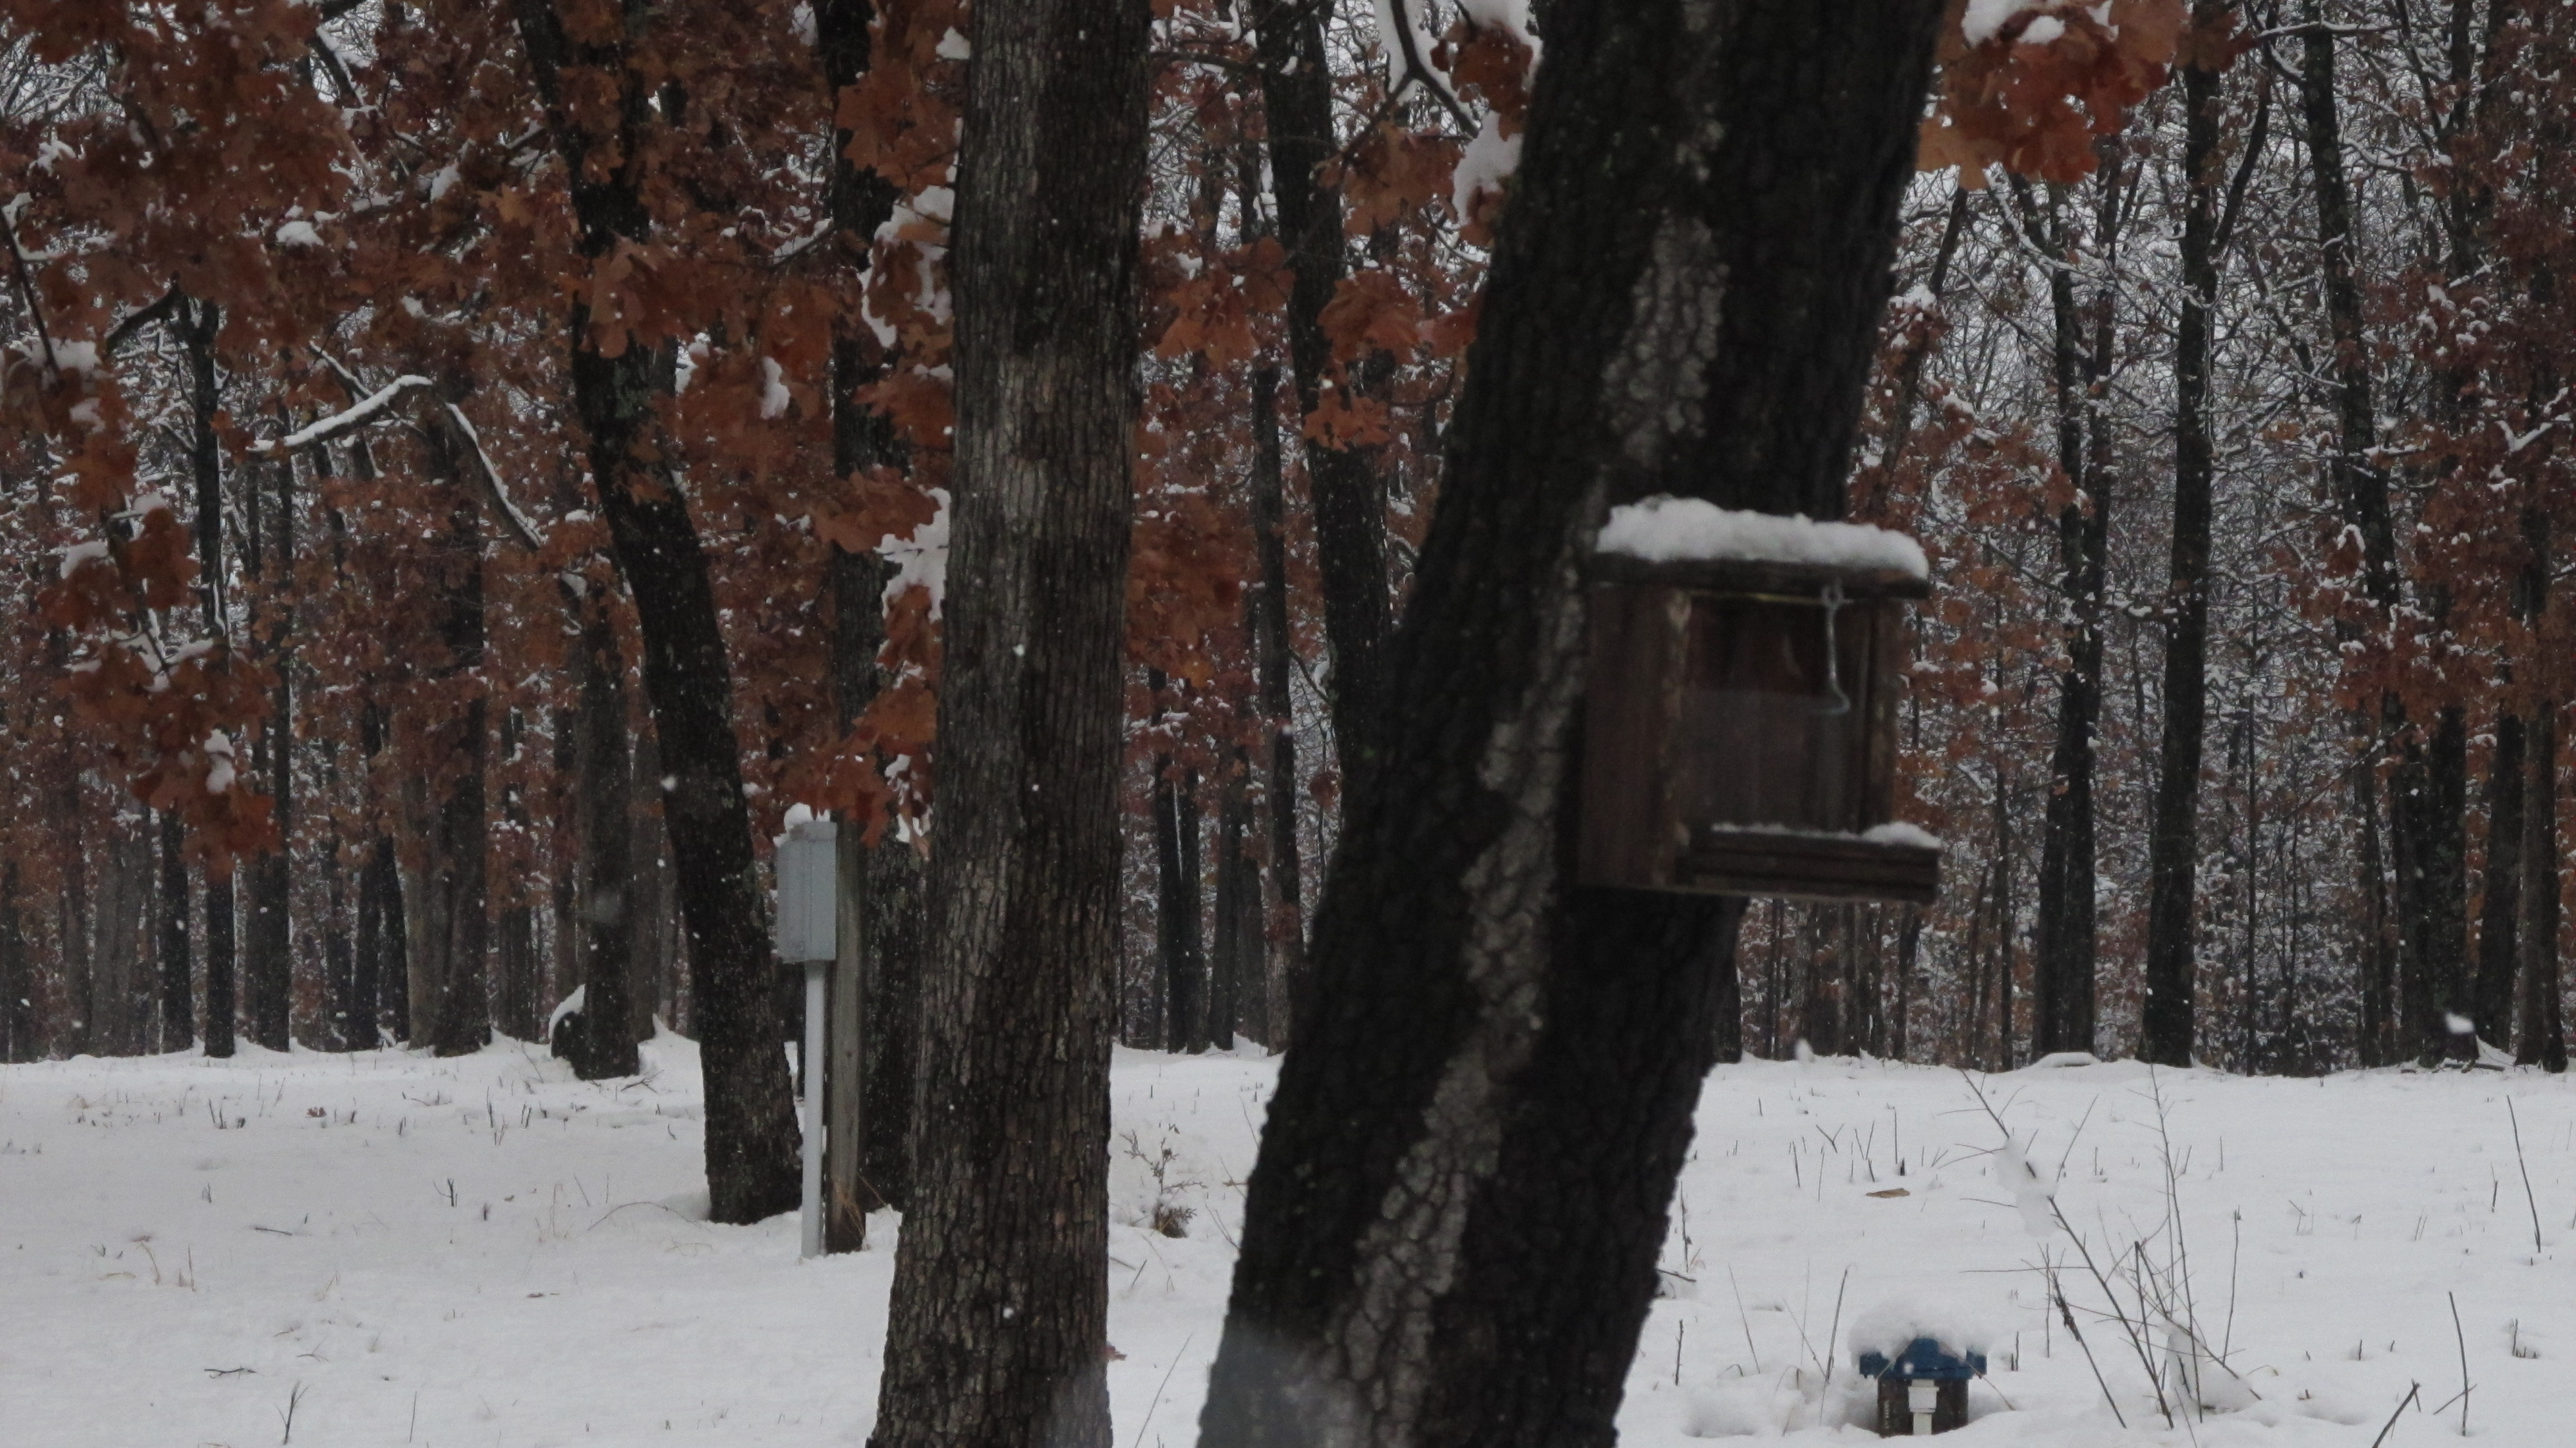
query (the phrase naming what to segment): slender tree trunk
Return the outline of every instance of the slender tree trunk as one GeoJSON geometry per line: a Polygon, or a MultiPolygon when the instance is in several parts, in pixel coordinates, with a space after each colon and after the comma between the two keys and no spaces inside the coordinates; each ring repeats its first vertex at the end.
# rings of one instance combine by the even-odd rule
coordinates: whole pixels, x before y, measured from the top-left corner
{"type": "MultiPolygon", "coordinates": [[[[655,399],[671,391],[675,355],[666,347],[631,346],[606,356],[591,336],[586,304],[575,305],[570,328],[570,386],[605,518],[639,617],[661,769],[672,781],[661,798],[689,950],[692,1008],[701,1043],[708,1112],[705,1145],[712,1220],[740,1224],[793,1208],[798,1200],[797,1127],[771,986],[776,975],[731,713],[730,673],[706,561],[679,479],[661,461],[650,461],[655,399]]],[[[625,47],[631,26],[653,24],[653,12],[640,6],[608,38],[573,41],[550,0],[517,0],[518,25],[553,140],[565,164],[582,255],[595,263],[652,235],[640,172],[653,163],[656,117],[647,79],[625,47]],[[611,87],[613,105],[592,99],[576,114],[564,95],[567,69],[611,87]],[[588,128],[611,115],[605,134],[588,128]]]]}
{"type": "MultiPolygon", "coordinates": [[[[2362,586],[2378,632],[2388,629],[2400,592],[2386,477],[2371,459],[2378,440],[2373,378],[2355,262],[2358,220],[2347,176],[2336,79],[2337,35],[2324,21],[2322,0],[2305,0],[2301,87],[2305,139],[2317,205],[2320,271],[2332,348],[2332,392],[2338,431],[2330,468],[2338,508],[2362,541],[2362,586]]],[[[2394,691],[2382,692],[2376,717],[2357,710],[2350,724],[2362,754],[2352,773],[2353,810],[2364,837],[2360,864],[2362,1009],[2359,1058],[2368,1067],[2393,1060],[2393,988],[2398,951],[2380,832],[2379,735],[2403,733],[2404,708],[2394,691]]],[[[2337,622],[2338,643],[2356,642],[2363,635],[2359,624],[2349,619],[2337,622]]]]}
{"type": "Polygon", "coordinates": [[[1148,7],[1140,0],[986,0],[975,13],[952,256],[957,412],[952,578],[971,581],[948,599],[939,722],[939,799],[930,892],[931,949],[922,1000],[923,1060],[915,1186],[898,1251],[874,1448],[1107,1448],[1111,1430],[1106,1379],[1108,1070],[1118,947],[1124,656],[1123,600],[1131,521],[1139,219],[1145,186],[1148,7]]]}
{"type": "Polygon", "coordinates": [[[195,1040],[194,984],[190,946],[191,906],[190,883],[184,855],[184,824],[175,812],[161,811],[157,814],[158,866],[156,958],[158,965],[160,998],[158,1050],[166,1053],[186,1050],[195,1040]]]}
{"type": "Polygon", "coordinates": [[[1257,985],[1261,958],[1261,894],[1257,868],[1248,849],[1252,823],[1248,755],[1238,747],[1229,750],[1222,761],[1215,826],[1214,898],[1215,938],[1210,963],[1205,1034],[1213,1047],[1223,1050],[1231,1049],[1244,1024],[1247,985],[1257,985]]]}
{"type": "Polygon", "coordinates": [[[1298,824],[1300,789],[1290,678],[1294,663],[1289,626],[1283,470],[1277,419],[1278,376],[1275,368],[1256,368],[1252,381],[1253,491],[1251,511],[1260,573],[1252,595],[1260,712],[1270,738],[1263,798],[1267,833],[1268,920],[1265,931],[1278,965],[1267,973],[1271,1030],[1266,1042],[1275,1052],[1289,1046],[1296,1004],[1310,989],[1304,925],[1303,875],[1298,824]]]}
{"type": "Polygon", "coordinates": [[[14,860],[0,863],[0,1062],[18,1063],[36,1060],[41,1051],[34,1002],[37,993],[26,935],[26,919],[21,900],[20,868],[14,860]]]}
{"type": "MultiPolygon", "coordinates": [[[[1299,418],[1312,416],[1324,396],[1333,358],[1320,318],[1347,272],[1341,197],[1323,180],[1323,170],[1341,150],[1332,115],[1333,76],[1324,41],[1327,6],[1274,1],[1252,17],[1281,241],[1288,252],[1293,277],[1286,318],[1299,418]]],[[[1333,659],[1328,684],[1335,742],[1346,790],[1364,773],[1372,754],[1371,735],[1381,716],[1382,660],[1391,614],[1385,542],[1385,481],[1375,449],[1337,447],[1309,437],[1303,449],[1313,502],[1327,637],[1333,659]]]]}
{"type": "Polygon", "coordinates": [[[251,503],[246,531],[249,574],[259,588],[253,597],[266,628],[254,627],[254,636],[269,652],[268,664],[276,674],[267,717],[254,748],[254,776],[263,775],[280,835],[279,848],[247,862],[247,923],[243,970],[249,1032],[255,1043],[272,1050],[286,1050],[290,1043],[293,964],[291,923],[292,861],[294,839],[292,641],[294,463],[289,456],[270,465],[277,491],[274,513],[263,528],[258,469],[250,473],[246,487],[251,503]]]}
{"type": "MultiPolygon", "coordinates": [[[[2034,927],[2034,1052],[2093,1051],[2096,978],[2094,744],[2101,708],[2103,653],[2101,614],[2112,498],[2102,441],[2114,305],[2110,283],[2103,282],[2089,306],[2079,308],[2072,272],[2077,250],[2062,213],[2062,195],[2052,187],[2049,199],[2048,255],[2059,265],[2050,274],[2055,343],[2053,362],[2060,466],[2077,490],[2057,521],[2068,663],[2058,676],[2058,712],[2044,822],[2034,927]]],[[[2119,165],[2115,153],[2097,176],[2098,218],[2090,262],[2109,265],[2117,220],[2119,165]]]]}
{"type": "Polygon", "coordinates": [[[446,615],[440,626],[445,655],[438,672],[443,679],[467,681],[468,695],[448,720],[423,721],[446,776],[432,784],[431,835],[425,861],[426,894],[412,923],[417,934],[430,942],[426,960],[415,959],[410,976],[412,1021],[439,1056],[471,1054],[491,1041],[491,1016],[487,968],[489,940],[487,850],[487,697],[474,678],[484,667],[486,647],[481,506],[462,484],[462,462],[444,428],[429,433],[435,475],[443,481],[448,502],[446,615]]]}
{"type": "MultiPolygon", "coordinates": [[[[2162,735],[2149,844],[2150,884],[2140,1056],[2155,1064],[2188,1065],[2193,1051],[2195,1008],[2195,897],[2200,783],[2205,727],[2209,572],[2214,464],[2210,428],[2211,311],[2218,275],[2221,73],[2194,63],[2181,68],[2185,129],[2185,212],[2180,252],[2182,280],[2175,360],[2176,412],[2174,511],[2167,591],[2162,735]]],[[[2194,26],[2214,25],[2228,10],[2222,0],[2195,0],[2194,26]]]]}
{"type": "Polygon", "coordinates": [[[2557,701],[2544,696],[2535,706],[2529,724],[2524,826],[2521,949],[2522,1014],[2516,1045],[2516,1062],[2563,1074],[2568,1067],[2568,1050],[2558,949],[2562,882],[2558,871],[2559,843],[2557,828],[2557,701]]]}
{"type": "MultiPolygon", "coordinates": [[[[192,421],[190,459],[195,495],[200,598],[208,637],[222,647],[227,640],[227,577],[223,560],[223,501],[221,455],[214,419],[222,404],[213,345],[221,326],[220,310],[211,303],[183,301],[174,314],[189,371],[192,421]]],[[[224,1058],[234,1055],[236,951],[232,863],[227,859],[210,863],[205,870],[205,990],[204,1037],[206,1056],[224,1058]]]]}
{"type": "Polygon", "coordinates": [[[640,1068],[633,996],[636,977],[633,944],[637,900],[633,864],[635,821],[633,760],[628,732],[623,662],[607,597],[594,585],[574,600],[581,626],[572,669],[578,689],[575,713],[575,767],[577,783],[579,966],[583,1006],[563,1048],[581,1079],[597,1080],[634,1075],[640,1068]]]}
{"type": "Polygon", "coordinates": [[[2487,791],[2487,831],[2477,968],[2472,988],[2475,1009],[2471,1015],[2479,1037],[2501,1047],[2510,1047],[2516,977],[2522,956],[2518,940],[2526,800],[2525,719],[2508,706],[2497,718],[2487,791]]]}
{"type": "MultiPolygon", "coordinates": [[[[910,1197],[914,1079],[925,902],[922,856],[890,828],[873,849],[864,843],[864,821],[843,820],[839,837],[841,957],[826,989],[832,1051],[826,1068],[826,1251],[855,1251],[864,1247],[866,1213],[881,1204],[903,1208],[910,1197]]],[[[839,724],[846,732],[887,683],[876,661],[884,640],[883,592],[896,570],[880,555],[834,551],[829,568],[834,613],[833,686],[839,724]]],[[[899,465],[903,458],[889,418],[855,401],[856,391],[881,376],[884,364],[874,340],[853,316],[835,340],[832,363],[835,471],[845,478],[873,465],[899,465]]],[[[893,214],[898,192],[883,176],[853,166],[842,151],[847,133],[837,133],[829,204],[847,265],[862,265],[874,233],[893,214]]],[[[865,0],[825,0],[815,8],[817,43],[827,82],[837,90],[858,82],[870,66],[872,4],[865,0]]]]}
{"type": "MultiPolygon", "coordinates": [[[[1203,1052],[1208,1046],[1205,1005],[1206,963],[1202,942],[1201,876],[1197,867],[1197,841],[1201,825],[1194,774],[1179,767],[1167,752],[1154,755],[1150,805],[1153,812],[1156,867],[1156,930],[1157,970],[1164,1007],[1163,1047],[1175,1053],[1203,1052]]],[[[1159,702],[1165,682],[1158,670],[1150,676],[1149,692],[1159,702]]]]}
{"type": "Polygon", "coordinates": [[[1440,505],[1389,662],[1380,761],[1355,779],[1314,940],[1316,988],[1302,1009],[1254,1169],[1226,1334],[1213,1370],[1200,1438],[1229,1445],[1607,1445],[1648,1305],[1742,901],[1575,887],[1570,859],[1587,631],[1583,570],[1606,507],[1664,491],[1728,506],[1835,518],[1887,283],[1899,197],[1908,179],[1940,5],[1909,0],[1826,8],[1795,0],[1560,2],[1547,12],[1547,51],[1448,454],[1440,505]]]}

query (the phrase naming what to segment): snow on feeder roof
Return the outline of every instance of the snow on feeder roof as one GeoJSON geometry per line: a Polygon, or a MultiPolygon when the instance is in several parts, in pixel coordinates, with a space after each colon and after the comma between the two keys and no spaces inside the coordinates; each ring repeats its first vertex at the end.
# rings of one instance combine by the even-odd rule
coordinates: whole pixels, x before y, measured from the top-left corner
{"type": "Polygon", "coordinates": [[[1869,525],[1725,509],[1701,499],[1659,496],[1611,509],[1596,541],[1596,552],[1653,563],[1724,562],[1783,565],[1865,573],[1889,573],[1917,581],[1929,580],[1928,563],[1919,543],[1908,536],[1869,525]]]}
{"type": "Polygon", "coordinates": [[[1837,900],[1932,901],[1938,889],[1939,841],[1892,818],[1905,627],[1901,601],[1929,594],[1927,561],[1914,540],[1873,526],[1729,510],[1703,500],[1665,496],[1612,508],[1590,561],[1590,643],[1580,868],[1585,884],[1668,891],[1837,900]]]}

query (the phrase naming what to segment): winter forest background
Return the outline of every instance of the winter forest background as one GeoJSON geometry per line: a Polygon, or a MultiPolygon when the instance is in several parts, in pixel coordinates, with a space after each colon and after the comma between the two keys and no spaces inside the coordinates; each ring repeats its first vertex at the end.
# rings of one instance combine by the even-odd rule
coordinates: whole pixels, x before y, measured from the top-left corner
{"type": "MultiPolygon", "coordinates": [[[[159,1051],[240,1031],[268,1047],[535,1038],[599,950],[624,958],[633,1027],[697,1028],[664,805],[682,772],[738,797],[753,841],[800,801],[922,844],[944,539],[947,167],[962,46],[945,0],[884,4],[865,71],[864,6],[728,6],[646,103],[674,116],[645,201],[657,228],[597,270],[521,39],[491,8],[337,0],[138,11],[20,2],[0,25],[0,153],[10,234],[0,628],[0,1057],[159,1051]],[[612,558],[556,338],[572,303],[649,360],[712,593],[734,758],[676,758],[648,706],[636,603],[612,558]]],[[[2135,1053],[2153,971],[2190,993],[2182,1051],[2237,1070],[2302,1073],[2466,1050],[2449,1017],[2524,1060],[2563,1063],[2560,515],[2569,509],[2568,19],[2544,4],[2309,1],[2198,6],[2176,83],[2114,56],[2141,98],[2089,147],[2042,134],[2041,179],[1928,171],[1913,188],[1851,490],[1852,515],[1918,534],[1937,570],[1903,710],[1909,816],[1950,846],[1937,907],[1756,906],[1740,940],[1740,1045],[2007,1067],[2050,1049],[2135,1053]]],[[[1254,32],[1224,4],[1157,7],[1129,645],[1122,1040],[1190,1049],[1235,1033],[1275,1048],[1340,796],[1336,730],[1367,709],[1379,640],[1404,599],[1523,103],[1512,29],[1442,5],[1413,11],[1410,48],[1350,7],[1254,32]],[[1326,62],[1306,86],[1257,83],[1301,42],[1326,62]]]]}

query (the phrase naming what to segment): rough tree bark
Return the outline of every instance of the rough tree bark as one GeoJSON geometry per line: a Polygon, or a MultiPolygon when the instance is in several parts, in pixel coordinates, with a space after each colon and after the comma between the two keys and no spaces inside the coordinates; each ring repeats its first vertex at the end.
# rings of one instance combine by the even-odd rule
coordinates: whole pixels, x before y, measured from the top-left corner
{"type": "MultiPolygon", "coordinates": [[[[2149,1062],[2179,1066],[2190,1064],[2195,1025],[2195,908],[2199,794],[2205,729],[2208,596],[2214,463],[2210,425],[2211,312],[2218,274],[2221,179],[2219,172],[2221,73],[2205,63],[2180,67],[2185,126],[2185,209],[2180,249],[2181,289],[2175,356],[2175,468],[2170,562],[2164,602],[2166,629],[2161,740],[2149,838],[2150,891],[2139,1055],[2149,1062]]],[[[2216,26],[2230,8],[2223,0],[2195,0],[2194,27],[2216,26]]]]}
{"type": "Polygon", "coordinates": [[[1106,1384],[1108,1066],[1119,915],[1118,793],[1123,750],[1124,578],[1129,546],[1139,223],[1145,180],[1148,6],[1141,0],[985,0],[975,13],[952,256],[957,414],[952,578],[969,581],[947,600],[922,1052],[941,1069],[921,1076],[916,1180],[897,1258],[875,1448],[1107,1448],[1110,1428],[1106,1384]]]}
{"type": "Polygon", "coordinates": [[[571,602],[581,629],[571,660],[578,698],[573,712],[575,785],[579,858],[576,869],[577,975],[583,994],[583,1009],[565,1022],[556,1051],[570,1060],[581,1080],[599,1080],[636,1074],[640,1068],[635,1003],[633,842],[636,835],[632,749],[627,730],[625,666],[605,592],[586,585],[571,602]]]}
{"type": "MultiPolygon", "coordinates": [[[[661,799],[689,951],[691,1002],[702,1050],[707,1102],[706,1161],[713,1220],[740,1224],[794,1208],[798,1199],[797,1126],[771,985],[777,969],[765,929],[766,903],[756,861],[731,712],[732,685],[705,557],[680,483],[653,445],[655,399],[671,390],[673,354],[639,344],[605,356],[591,335],[586,304],[575,304],[569,330],[571,391],[591,470],[623,575],[637,605],[661,771],[671,780],[661,799]]],[[[652,132],[664,123],[629,45],[654,23],[650,5],[630,3],[628,23],[607,40],[572,40],[552,0],[516,0],[517,22],[552,142],[561,156],[583,257],[596,261],[651,236],[642,175],[657,154],[652,132]],[[567,69],[587,77],[568,87],[567,69]]]]}
{"type": "Polygon", "coordinates": [[[1356,782],[1314,935],[1316,988],[1302,1010],[1249,1188],[1246,1234],[1200,1436],[1225,1445],[1606,1445],[1648,1303],[1742,902],[1573,887],[1570,860],[1586,631],[1583,567],[1606,506],[1665,491],[1766,511],[1837,517],[1941,6],[1930,0],[1819,7],[1803,1],[1560,0],[1547,14],[1547,51],[1413,600],[1392,648],[1378,764],[1356,782]]]}

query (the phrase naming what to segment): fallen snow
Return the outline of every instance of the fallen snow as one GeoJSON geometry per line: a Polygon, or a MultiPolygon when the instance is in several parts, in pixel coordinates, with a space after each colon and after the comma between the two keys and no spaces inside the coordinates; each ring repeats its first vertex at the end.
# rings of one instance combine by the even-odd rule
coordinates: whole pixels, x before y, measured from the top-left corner
{"type": "Polygon", "coordinates": [[[1656,562],[1720,560],[1894,570],[1916,579],[1928,577],[1928,563],[1919,545],[1911,537],[1867,525],[1725,509],[1700,499],[1659,496],[1612,508],[1599,533],[1596,550],[1656,562]]]}
{"type": "MultiPolygon", "coordinates": [[[[735,1228],[706,1222],[696,1050],[670,1035],[645,1045],[643,1077],[583,1084],[539,1048],[505,1040],[474,1055],[266,1053],[0,1065],[0,1439],[53,1448],[275,1443],[296,1392],[295,1442],[334,1445],[861,1445],[871,1427],[896,1220],[879,1215],[868,1252],[800,1263],[794,1218],[735,1228]]],[[[2536,1073],[2364,1073],[2313,1081],[2159,1072],[2200,1315],[2218,1325],[2259,1402],[2170,1429],[2078,1269],[2066,1290],[2131,1427],[2115,1425],[2085,1360],[2047,1310],[2035,1263],[2073,1255],[2062,1229],[2034,1240],[2014,1197],[2051,1192],[2071,1224],[2114,1253],[2164,1219],[2167,1188],[2147,1068],[2124,1062],[1979,1078],[2020,1145],[2012,1159],[1959,1073],[1846,1059],[1721,1067],[1708,1084],[1618,1428],[1629,1448],[1741,1436],[1853,1444],[1867,1392],[1849,1357],[1891,1314],[1982,1340],[1991,1362],[1960,1444],[2069,1448],[2365,1448],[2413,1381],[2438,1405],[2461,1376],[2445,1293],[2457,1294],[2473,1382],[2472,1433],[2497,1448],[2561,1444],[2576,1340],[2576,1089],[2536,1073]],[[2505,1109],[2515,1098],[2546,1245],[2536,1258],[2505,1109]],[[1997,1166],[2025,1163],[2026,1189],[1999,1189],[1997,1166]]],[[[1241,1228],[1241,1193],[1276,1066],[1249,1051],[1193,1057],[1118,1051],[1113,1082],[1110,1376],[1118,1445],[1191,1443],[1241,1228]],[[1151,1231],[1158,1201],[1186,1216],[1178,1238],[1151,1231]]],[[[2457,1405],[2439,1418],[2408,1408],[2387,1448],[2426,1448],[2457,1433],[2457,1405]]]]}

